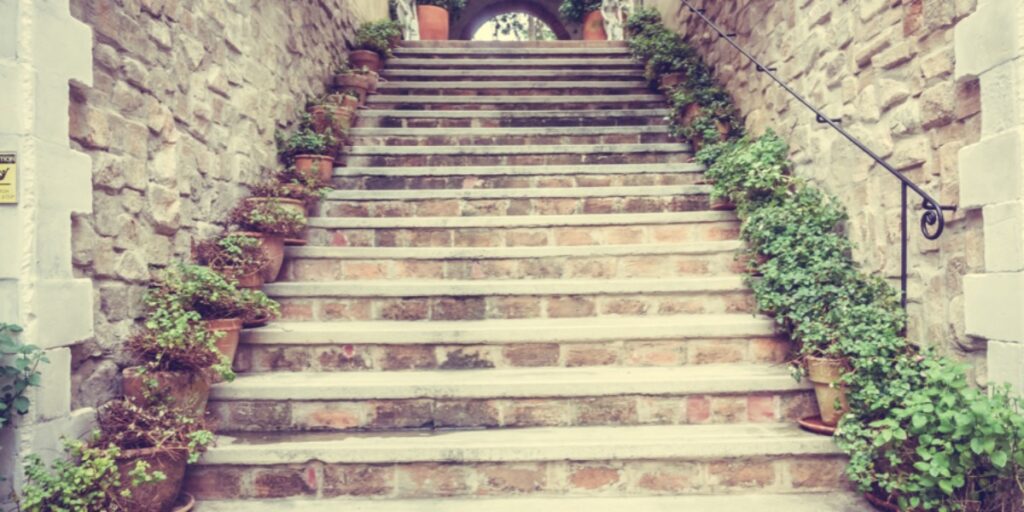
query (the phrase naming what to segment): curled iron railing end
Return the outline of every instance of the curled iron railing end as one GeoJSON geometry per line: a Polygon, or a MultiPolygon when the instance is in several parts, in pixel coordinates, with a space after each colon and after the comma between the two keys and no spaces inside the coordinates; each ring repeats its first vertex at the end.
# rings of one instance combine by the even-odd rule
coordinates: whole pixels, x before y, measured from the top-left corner
{"type": "Polygon", "coordinates": [[[924,237],[929,240],[937,240],[943,233],[945,229],[945,208],[929,200],[925,200],[922,205],[924,209],[921,219],[921,230],[924,237]]]}

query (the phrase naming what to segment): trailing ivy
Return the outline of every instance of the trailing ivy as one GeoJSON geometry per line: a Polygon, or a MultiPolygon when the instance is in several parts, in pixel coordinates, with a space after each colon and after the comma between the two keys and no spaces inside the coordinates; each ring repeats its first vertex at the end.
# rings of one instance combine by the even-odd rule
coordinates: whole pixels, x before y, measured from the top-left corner
{"type": "MultiPolygon", "coordinates": [[[[738,137],[734,128],[726,140],[703,148],[696,158],[707,166],[707,177],[714,182],[712,196],[732,201],[742,222],[741,238],[746,242],[751,285],[760,310],[773,317],[782,331],[798,344],[798,361],[806,356],[826,356],[846,359],[850,370],[844,377],[851,409],[840,422],[835,441],[851,457],[847,473],[860,489],[896,503],[904,511],[939,511],[1018,512],[1024,509],[1024,419],[1020,412],[1021,403],[1004,388],[994,388],[988,393],[969,386],[964,367],[907,341],[903,335],[906,323],[896,291],[881,278],[863,273],[851,256],[853,247],[843,231],[848,214],[839,202],[793,174],[786,143],[771,130],[761,137],[738,137]]],[[[689,75],[680,87],[669,93],[677,121],[681,107],[697,102],[705,112],[676,133],[693,138],[711,135],[712,122],[732,119],[735,109],[728,95],[716,85],[710,71],[681,39],[662,25],[656,12],[641,9],[626,23],[634,55],[645,62],[652,81],[664,74],[683,71],[689,75]]]]}

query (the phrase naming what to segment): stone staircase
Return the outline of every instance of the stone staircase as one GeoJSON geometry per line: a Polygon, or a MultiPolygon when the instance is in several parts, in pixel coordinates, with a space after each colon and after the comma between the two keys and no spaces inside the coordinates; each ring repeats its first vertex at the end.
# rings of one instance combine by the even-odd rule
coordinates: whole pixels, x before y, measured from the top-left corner
{"type": "Polygon", "coordinates": [[[209,407],[222,437],[190,473],[185,487],[200,499],[199,511],[464,511],[575,510],[858,511],[867,509],[848,495],[842,476],[844,460],[829,438],[802,433],[794,420],[815,411],[807,386],[791,379],[784,365],[789,343],[775,336],[770,320],[755,316],[752,296],[742,282],[737,221],[731,212],[713,211],[688,146],[672,140],[667,131],[663,96],[651,93],[622,43],[496,43],[407,43],[388,64],[384,83],[353,131],[347,166],[336,169],[336,188],[310,223],[309,246],[289,249],[284,281],[265,287],[284,307],[281,321],[246,333],[238,358],[239,379],[215,387],[209,407]]]}

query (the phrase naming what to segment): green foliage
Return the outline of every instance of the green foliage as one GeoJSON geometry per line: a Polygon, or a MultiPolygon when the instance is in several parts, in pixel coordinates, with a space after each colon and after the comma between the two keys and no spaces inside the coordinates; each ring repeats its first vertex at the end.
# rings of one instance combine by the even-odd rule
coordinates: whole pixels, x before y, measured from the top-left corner
{"type": "Polygon", "coordinates": [[[230,222],[245,231],[251,231],[288,238],[298,238],[306,227],[306,219],[301,213],[285,207],[278,201],[271,198],[264,201],[244,201],[235,208],[229,218],[230,222]]]}
{"type": "Polygon", "coordinates": [[[13,420],[14,414],[24,415],[28,412],[30,404],[29,399],[25,395],[29,387],[39,386],[41,377],[38,368],[40,364],[49,362],[42,350],[33,345],[21,343],[17,336],[22,330],[19,326],[0,322],[0,430],[13,420]]]}
{"type": "Polygon", "coordinates": [[[584,18],[587,14],[600,8],[602,0],[563,0],[559,7],[559,11],[560,15],[564,20],[577,23],[582,22],[584,18]]]}
{"type": "Polygon", "coordinates": [[[307,112],[301,115],[295,132],[287,136],[280,132],[275,133],[275,137],[280,157],[286,164],[290,164],[297,155],[322,155],[331,156],[337,152],[340,142],[329,126],[323,133],[317,131],[314,126],[311,117],[307,112]]]}
{"type": "Polygon", "coordinates": [[[556,35],[545,23],[530,15],[516,12],[512,12],[495,16],[492,20],[494,27],[493,36],[496,40],[499,36],[513,36],[518,41],[552,41],[557,39],[556,35]]]}
{"type": "Polygon", "coordinates": [[[198,264],[210,267],[224,275],[241,276],[250,275],[263,269],[269,261],[262,248],[261,242],[256,238],[240,234],[226,234],[222,236],[200,242],[193,249],[194,258],[198,264]]]}
{"type": "Polygon", "coordinates": [[[641,34],[647,29],[658,27],[662,24],[662,18],[659,11],[654,8],[641,8],[629,16],[626,22],[625,27],[626,34],[630,37],[635,37],[641,34]]]}
{"type": "Polygon", "coordinates": [[[401,27],[398,22],[389,20],[380,20],[362,24],[355,34],[355,42],[356,48],[371,51],[385,57],[392,57],[392,49],[396,46],[402,35],[401,27]]]}
{"type": "Polygon", "coordinates": [[[70,458],[56,460],[48,468],[35,453],[25,458],[25,472],[26,480],[18,506],[23,512],[107,512],[119,509],[111,497],[130,491],[121,489],[121,483],[116,461],[121,452],[116,446],[103,449],[91,447],[80,441],[69,441],[64,444],[70,458]]]}
{"type": "Polygon", "coordinates": [[[417,5],[430,5],[440,7],[447,10],[449,13],[450,18],[455,19],[466,6],[466,0],[417,0],[417,5]]]}
{"type": "Polygon", "coordinates": [[[123,450],[151,449],[166,450],[185,449],[188,455],[188,463],[195,463],[201,455],[214,441],[214,435],[206,429],[204,421],[200,418],[194,418],[166,405],[153,405],[140,408],[126,399],[106,403],[98,410],[98,420],[101,432],[94,444],[98,446],[113,446],[123,450]]]}

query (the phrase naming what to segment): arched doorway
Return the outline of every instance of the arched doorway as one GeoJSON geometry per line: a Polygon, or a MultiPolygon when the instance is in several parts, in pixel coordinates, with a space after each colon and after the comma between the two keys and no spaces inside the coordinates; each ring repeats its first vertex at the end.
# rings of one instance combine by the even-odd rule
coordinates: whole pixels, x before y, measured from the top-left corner
{"type": "Polygon", "coordinates": [[[558,7],[561,0],[501,0],[497,1],[479,0],[470,0],[467,6],[460,15],[453,23],[451,33],[453,39],[470,40],[483,25],[497,16],[504,14],[516,12],[524,13],[537,18],[549,27],[558,39],[563,40],[575,39],[574,34],[578,35],[579,27],[568,26],[558,15],[558,7]]]}

